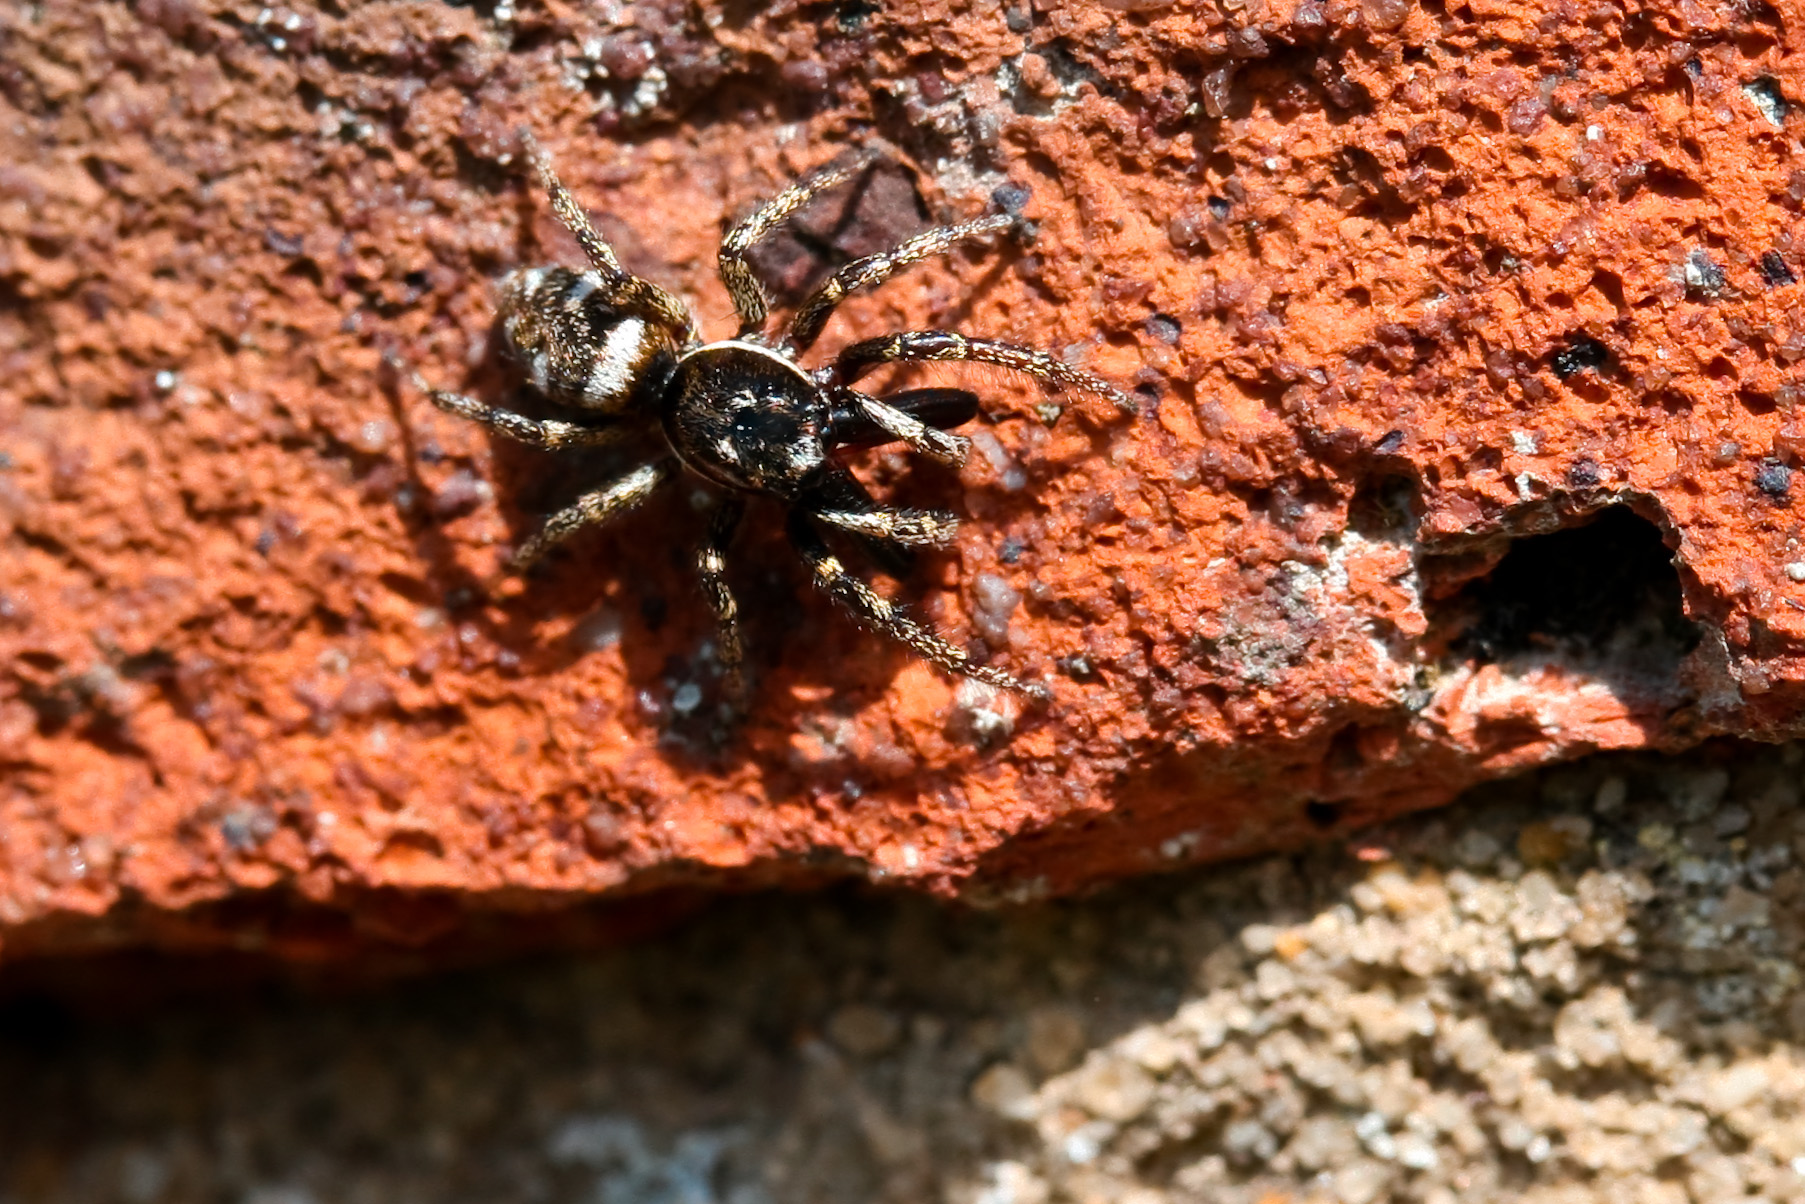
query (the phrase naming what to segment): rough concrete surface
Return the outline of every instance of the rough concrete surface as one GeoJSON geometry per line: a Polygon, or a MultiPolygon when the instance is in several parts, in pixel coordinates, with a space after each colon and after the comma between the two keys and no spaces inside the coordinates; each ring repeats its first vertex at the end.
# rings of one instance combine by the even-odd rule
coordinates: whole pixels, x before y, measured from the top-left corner
{"type": "Polygon", "coordinates": [[[1607,756],[1482,791],[1453,809],[1371,830],[1348,850],[1282,857],[1119,887],[1097,898],[975,915],[900,893],[727,901],[662,941],[597,956],[422,981],[372,997],[299,997],[239,1010],[192,999],[147,1017],[98,1023],[15,997],[0,1018],[0,1200],[8,1204],[462,1204],[1180,1204],[1709,1204],[1805,1201],[1805,879],[1800,747],[1732,748],[1679,761],[1607,756]]]}
{"type": "Polygon", "coordinates": [[[1805,188],[1799,12],[1789,3],[1052,3],[354,3],[50,0],[0,7],[0,930],[6,956],[148,941],[333,959],[370,944],[469,946],[478,927],[544,935],[571,902],[691,886],[817,883],[850,875],[992,900],[1063,891],[1107,877],[1290,844],[1444,800],[1471,783],[1584,752],[1797,732],[1805,679],[1805,557],[1795,516],[1805,188]],[[857,464],[879,494],[964,515],[958,546],[884,586],[986,658],[1054,689],[1044,710],[946,679],[831,611],[782,544],[778,511],[755,507],[734,559],[758,685],[744,722],[723,720],[707,616],[689,568],[701,521],[691,486],[576,544],[528,581],[494,584],[503,556],[548,512],[630,463],[629,453],[529,454],[437,412],[383,364],[390,354],[448,385],[533,407],[490,348],[491,281],[510,266],[576,254],[519,168],[518,125],[536,130],[630,266],[680,292],[718,335],[731,328],[712,253],[727,222],[850,142],[887,142],[893,163],[764,250],[759,263],[786,302],[832,265],[942,220],[1023,202],[1037,240],[996,255],[957,254],[848,304],[824,344],[933,324],[1050,347],[1139,393],[1142,416],[946,368],[909,379],[977,380],[987,399],[971,464],[959,475],[883,450],[857,464]]]}

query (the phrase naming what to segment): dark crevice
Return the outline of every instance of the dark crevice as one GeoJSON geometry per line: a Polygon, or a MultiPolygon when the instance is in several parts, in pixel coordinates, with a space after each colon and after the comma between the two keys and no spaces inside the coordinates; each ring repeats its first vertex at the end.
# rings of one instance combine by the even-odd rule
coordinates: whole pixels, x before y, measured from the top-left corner
{"type": "Polygon", "coordinates": [[[1570,337],[1566,342],[1551,353],[1549,360],[1550,368],[1558,379],[1565,381],[1582,372],[1587,371],[1604,374],[1614,366],[1614,359],[1610,351],[1604,344],[1589,336],[1581,334],[1570,337]]]}
{"type": "Polygon", "coordinates": [[[1517,539],[1493,569],[1437,608],[1444,612],[1434,617],[1457,632],[1449,645],[1454,654],[1491,663],[1523,656],[1557,655],[1594,666],[1610,664],[1636,673],[1670,676],[1701,638],[1698,627],[1685,616],[1678,572],[1658,527],[1626,507],[1614,505],[1581,526],[1517,539]]]}
{"type": "Polygon", "coordinates": [[[1336,165],[1337,177],[1343,185],[1353,189],[1358,195],[1348,211],[1355,216],[1366,217],[1390,226],[1399,225],[1410,219],[1416,208],[1405,200],[1382,163],[1370,152],[1357,147],[1343,149],[1341,161],[1336,165]]]}
{"type": "Polygon", "coordinates": [[[1370,540],[1388,539],[1399,540],[1410,538],[1419,521],[1423,510],[1418,483],[1411,477],[1400,473],[1370,477],[1361,481],[1349,503],[1348,525],[1351,530],[1370,540]]]}
{"type": "Polygon", "coordinates": [[[1340,820],[1341,809],[1333,803],[1321,801],[1311,801],[1305,805],[1304,812],[1307,820],[1315,829],[1326,830],[1334,828],[1340,820]]]}
{"type": "MultiPolygon", "coordinates": [[[[1662,166],[1655,166],[1648,170],[1643,180],[1644,186],[1655,195],[1672,200],[1694,202],[1703,200],[1707,195],[1706,187],[1697,180],[1662,166]]],[[[1619,197],[1622,201],[1628,197],[1619,197]]]]}

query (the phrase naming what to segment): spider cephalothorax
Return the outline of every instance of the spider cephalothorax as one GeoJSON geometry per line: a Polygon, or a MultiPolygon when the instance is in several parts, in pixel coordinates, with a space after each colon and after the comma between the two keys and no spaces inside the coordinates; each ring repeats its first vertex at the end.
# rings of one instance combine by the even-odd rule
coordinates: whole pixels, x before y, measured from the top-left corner
{"type": "Polygon", "coordinates": [[[953,514],[881,507],[835,456],[839,450],[899,441],[943,464],[961,465],[970,442],[948,430],[977,416],[977,395],[958,389],[912,389],[879,398],[856,391],[851,383],[879,364],[928,360],[976,361],[1027,373],[1053,389],[1077,389],[1107,397],[1132,413],[1133,401],[1110,386],[1031,348],[939,331],[901,332],[858,342],[821,369],[805,369],[798,360],[848,292],[880,282],[904,266],[1017,223],[1004,213],[931,230],[893,248],[846,264],[804,301],[785,332],[772,339],[763,332],[769,305],[747,259],[749,248],[816,195],[854,177],[875,160],[867,153],[821,171],[777,194],[729,233],[719,249],[720,273],[742,321],[737,338],[704,343],[686,306],[656,284],[628,274],[560,181],[536,143],[523,133],[524,146],[559,218],[573,232],[592,264],[587,272],[551,266],[516,271],[503,282],[499,318],[507,349],[547,398],[595,419],[589,422],[536,420],[419,383],[439,407],[530,445],[552,449],[602,445],[638,433],[657,433],[662,444],[638,467],[553,515],[515,554],[511,565],[521,571],[578,530],[606,521],[639,503],[680,472],[700,477],[721,493],[696,565],[720,631],[719,652],[729,689],[740,693],[743,677],[736,603],[725,578],[725,551],[742,514],[744,494],[763,494],[789,504],[787,533],[818,584],[858,620],[895,638],[940,668],[1003,688],[1042,692],[970,657],[849,574],[823,538],[823,526],[843,531],[885,563],[896,564],[914,547],[945,545],[957,529],[953,514]]]}

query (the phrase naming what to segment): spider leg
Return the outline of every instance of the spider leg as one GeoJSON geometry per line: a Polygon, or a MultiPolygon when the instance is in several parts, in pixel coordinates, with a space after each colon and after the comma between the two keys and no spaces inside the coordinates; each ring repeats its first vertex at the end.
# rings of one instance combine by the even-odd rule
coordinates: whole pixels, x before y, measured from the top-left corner
{"type": "Polygon", "coordinates": [[[916,331],[891,334],[859,342],[843,350],[826,374],[826,384],[848,384],[879,364],[918,361],[960,361],[985,363],[1033,376],[1054,390],[1091,393],[1107,399],[1131,414],[1139,411],[1133,399],[1105,381],[1074,368],[1042,352],[1001,341],[971,337],[944,331],[916,331]]]}
{"type": "Polygon", "coordinates": [[[661,287],[627,272],[610,246],[557,175],[550,158],[530,132],[522,128],[519,133],[525,152],[561,223],[572,233],[607,289],[607,301],[617,307],[677,332],[685,345],[699,341],[695,320],[683,303],[661,287]]]}
{"type": "Polygon", "coordinates": [[[817,196],[855,177],[878,158],[874,152],[863,151],[837,165],[831,164],[776,194],[731,230],[722,241],[719,251],[719,274],[733,301],[741,322],[741,337],[761,329],[769,311],[769,303],[746,257],[749,250],[774,228],[817,196]]]}
{"type": "Polygon", "coordinates": [[[534,420],[513,412],[493,407],[468,396],[434,388],[416,373],[412,381],[441,411],[475,421],[496,432],[529,446],[552,450],[582,447],[597,447],[618,441],[628,433],[628,428],[621,426],[589,427],[557,420],[534,420]]]}
{"type": "Polygon", "coordinates": [[[848,390],[844,390],[861,414],[875,427],[930,459],[955,468],[963,466],[969,456],[970,442],[966,437],[940,430],[923,422],[905,411],[878,398],[848,390]]]}
{"type": "MultiPolygon", "coordinates": [[[[849,516],[854,527],[861,525],[858,517],[876,512],[880,507],[859,480],[837,462],[830,462],[821,468],[806,489],[793,500],[792,504],[818,516],[826,512],[849,516]]],[[[861,530],[844,528],[882,570],[899,579],[907,576],[915,566],[911,548],[894,541],[887,541],[861,530]]]]}
{"type": "Polygon", "coordinates": [[[514,553],[509,566],[518,573],[527,569],[553,547],[585,528],[601,524],[642,503],[675,472],[675,461],[667,458],[639,467],[607,486],[583,496],[570,506],[552,515],[540,530],[514,553]]]}
{"type": "Polygon", "coordinates": [[[528,159],[551,202],[554,213],[576,238],[597,272],[615,280],[628,276],[612,248],[594,227],[574,197],[562,183],[549,156],[529,131],[522,129],[519,134],[528,159]]]}
{"type": "MultiPolygon", "coordinates": [[[[930,426],[943,430],[950,430],[973,420],[979,414],[979,400],[976,394],[966,390],[946,388],[925,388],[899,391],[881,399],[886,405],[930,426]]],[[[875,424],[856,400],[860,395],[850,390],[841,390],[831,409],[826,437],[831,446],[842,448],[868,448],[893,441],[896,436],[875,424]]]]}
{"type": "Polygon", "coordinates": [[[881,507],[858,480],[843,467],[833,463],[795,501],[802,509],[852,535],[884,571],[901,578],[913,568],[913,548],[947,546],[957,533],[958,517],[948,512],[881,507]]]}
{"type": "Polygon", "coordinates": [[[907,547],[944,547],[951,543],[957,533],[958,519],[949,512],[880,508],[871,511],[823,510],[815,511],[818,518],[842,529],[873,540],[884,540],[907,547]]]}
{"type": "Polygon", "coordinates": [[[975,663],[968,654],[912,618],[850,574],[813,528],[809,512],[799,508],[792,510],[787,525],[789,537],[809,569],[816,585],[836,600],[857,621],[890,637],[948,673],[966,676],[986,684],[1034,696],[1041,696],[1045,689],[1024,683],[1000,670],[975,663]]]}
{"type": "Polygon", "coordinates": [[[788,333],[788,340],[796,351],[806,350],[815,342],[833,311],[846,296],[855,290],[880,283],[906,266],[949,250],[964,241],[1004,230],[1017,224],[1018,218],[1005,214],[998,214],[928,231],[906,241],[891,249],[856,260],[840,268],[805,301],[795,314],[788,333]]]}
{"type": "Polygon", "coordinates": [[[744,697],[743,649],[738,622],[738,607],[726,577],[725,553],[744,511],[744,503],[737,498],[728,498],[716,508],[710,522],[707,537],[697,555],[697,570],[717,627],[719,654],[728,695],[736,702],[744,697]]]}

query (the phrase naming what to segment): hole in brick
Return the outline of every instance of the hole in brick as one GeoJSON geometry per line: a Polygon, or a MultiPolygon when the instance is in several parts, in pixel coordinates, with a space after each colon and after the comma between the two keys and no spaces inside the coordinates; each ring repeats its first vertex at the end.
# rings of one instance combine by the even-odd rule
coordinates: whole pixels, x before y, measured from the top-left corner
{"type": "Polygon", "coordinates": [[[1707,194],[1704,186],[1698,181],[1686,175],[1661,167],[1653,167],[1647,171],[1644,182],[1649,190],[1659,196],[1678,201],[1695,202],[1704,199],[1707,194]]]}
{"type": "Polygon", "coordinates": [[[1569,339],[1564,345],[1556,349],[1550,356],[1550,367],[1558,379],[1565,381],[1584,370],[1601,373],[1611,365],[1612,357],[1608,348],[1602,343],[1588,336],[1579,335],[1569,339]]]}
{"type": "Polygon", "coordinates": [[[1339,820],[1340,810],[1335,804],[1319,801],[1313,801],[1305,804],[1304,813],[1307,821],[1313,826],[1319,829],[1329,829],[1334,827],[1339,820]]]}
{"type": "Polygon", "coordinates": [[[1678,570],[1657,526],[1625,507],[1607,508],[1583,526],[1518,539],[1488,575],[1467,585],[1458,596],[1465,627],[1453,643],[1454,650],[1489,662],[1534,653],[1561,653],[1586,662],[1608,661],[1645,671],[1661,669],[1669,673],[1699,642],[1698,628],[1685,617],[1678,570]]]}

